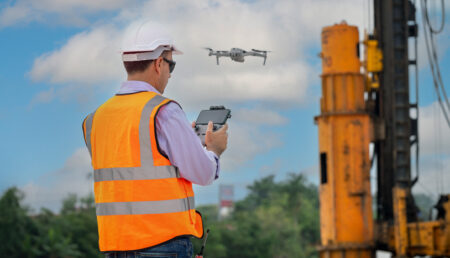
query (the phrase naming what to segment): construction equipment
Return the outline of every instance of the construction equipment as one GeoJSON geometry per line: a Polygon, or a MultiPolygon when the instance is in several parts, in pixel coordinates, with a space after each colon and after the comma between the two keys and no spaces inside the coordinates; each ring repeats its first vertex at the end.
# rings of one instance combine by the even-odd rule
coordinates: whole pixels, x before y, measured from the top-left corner
{"type": "Polygon", "coordinates": [[[348,257],[372,257],[372,251],[374,247],[370,183],[369,137],[369,114],[365,111],[364,90],[364,77],[360,70],[360,63],[357,51],[359,43],[358,31],[356,27],[342,23],[337,25],[324,28],[322,32],[322,98],[320,102],[321,114],[316,119],[319,129],[320,175],[320,213],[321,235],[322,245],[319,249],[322,257],[341,257],[342,252],[348,257]]]}
{"type": "Polygon", "coordinates": [[[360,45],[357,27],[343,23],[323,28],[321,37],[322,43],[322,97],[320,101],[321,114],[315,118],[319,133],[320,177],[320,210],[321,244],[318,249],[321,257],[375,257],[375,250],[383,250],[391,252],[397,257],[412,257],[418,255],[428,255],[438,257],[450,257],[450,195],[443,195],[436,206],[439,212],[436,220],[424,222],[419,220],[411,190],[419,177],[411,178],[411,147],[418,146],[417,118],[410,118],[410,110],[418,108],[418,102],[410,103],[409,82],[409,65],[417,66],[416,60],[408,60],[408,38],[417,37],[417,24],[415,18],[415,5],[409,0],[374,0],[374,9],[375,27],[373,35],[367,35],[364,41],[365,49],[364,61],[360,62],[360,45]],[[377,170],[376,201],[376,216],[373,216],[370,170],[376,157],[377,170]],[[370,142],[374,147],[372,159],[368,156],[370,142]]]}

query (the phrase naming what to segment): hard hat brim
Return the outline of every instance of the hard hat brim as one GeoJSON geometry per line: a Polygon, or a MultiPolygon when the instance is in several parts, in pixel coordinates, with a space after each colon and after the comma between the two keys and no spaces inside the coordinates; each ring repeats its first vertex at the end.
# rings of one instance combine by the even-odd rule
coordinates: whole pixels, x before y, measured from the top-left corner
{"type": "Polygon", "coordinates": [[[172,54],[180,55],[184,53],[179,50],[173,45],[165,45],[163,46],[159,46],[155,49],[151,51],[137,52],[133,52],[129,51],[125,52],[122,52],[122,60],[125,62],[141,61],[148,60],[152,60],[156,59],[161,56],[162,52],[166,50],[168,51],[172,51],[172,54]]]}

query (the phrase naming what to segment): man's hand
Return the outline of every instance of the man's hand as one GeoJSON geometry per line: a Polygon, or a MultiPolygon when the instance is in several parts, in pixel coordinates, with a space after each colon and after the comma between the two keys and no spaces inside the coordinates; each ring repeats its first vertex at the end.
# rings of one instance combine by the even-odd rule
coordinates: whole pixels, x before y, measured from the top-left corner
{"type": "Polygon", "coordinates": [[[212,151],[219,157],[224,152],[227,147],[228,135],[227,131],[228,127],[227,123],[221,128],[213,133],[213,123],[210,121],[207,128],[205,137],[205,141],[206,149],[212,151]]]}

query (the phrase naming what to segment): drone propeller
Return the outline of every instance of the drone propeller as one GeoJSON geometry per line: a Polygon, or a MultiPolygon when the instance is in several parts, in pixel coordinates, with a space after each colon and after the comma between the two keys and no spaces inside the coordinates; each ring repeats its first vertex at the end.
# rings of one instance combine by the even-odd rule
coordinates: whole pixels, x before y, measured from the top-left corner
{"type": "Polygon", "coordinates": [[[208,47],[206,47],[202,48],[209,51],[209,55],[208,53],[209,56],[213,55],[214,50],[213,49],[208,47]]]}

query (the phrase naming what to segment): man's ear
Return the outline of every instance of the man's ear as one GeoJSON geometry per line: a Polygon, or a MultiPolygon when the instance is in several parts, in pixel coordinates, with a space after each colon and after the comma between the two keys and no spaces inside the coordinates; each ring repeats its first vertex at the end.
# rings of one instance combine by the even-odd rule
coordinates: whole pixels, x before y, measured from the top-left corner
{"type": "Polygon", "coordinates": [[[155,72],[159,75],[161,72],[161,65],[162,59],[161,57],[157,57],[159,58],[155,59],[154,63],[155,67],[155,72]]]}

